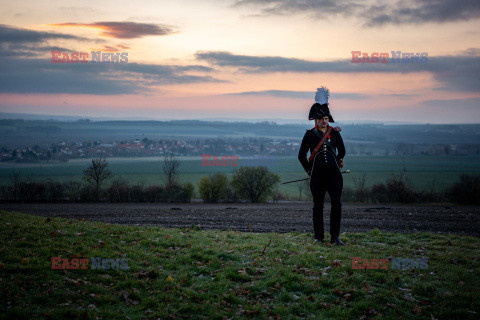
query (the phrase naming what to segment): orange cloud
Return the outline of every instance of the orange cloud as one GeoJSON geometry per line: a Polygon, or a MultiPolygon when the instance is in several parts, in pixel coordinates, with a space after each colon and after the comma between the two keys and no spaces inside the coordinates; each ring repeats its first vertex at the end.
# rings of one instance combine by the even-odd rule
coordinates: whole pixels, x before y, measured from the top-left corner
{"type": "Polygon", "coordinates": [[[92,48],[91,51],[95,51],[110,52],[119,52],[125,48],[129,48],[130,47],[118,46],[120,48],[118,48],[114,46],[110,46],[104,45],[103,48],[92,48]]]}
{"type": "Polygon", "coordinates": [[[170,26],[164,25],[129,22],[96,22],[88,24],[80,23],[71,23],[49,24],[49,26],[62,27],[82,27],[98,29],[101,31],[99,36],[123,39],[128,39],[139,38],[150,35],[168,35],[175,32],[170,26]]]}

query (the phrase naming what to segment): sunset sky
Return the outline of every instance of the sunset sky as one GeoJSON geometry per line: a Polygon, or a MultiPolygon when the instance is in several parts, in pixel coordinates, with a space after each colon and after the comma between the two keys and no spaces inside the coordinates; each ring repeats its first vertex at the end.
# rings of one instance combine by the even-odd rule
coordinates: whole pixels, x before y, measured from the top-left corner
{"type": "Polygon", "coordinates": [[[136,119],[207,119],[220,118],[306,121],[316,88],[326,85],[331,91],[330,108],[335,121],[371,121],[437,123],[480,123],[480,0],[376,1],[329,0],[309,1],[277,0],[77,1],[2,1],[0,12],[0,112],[136,119]],[[91,63],[91,51],[128,53],[128,63],[91,63]],[[88,63],[52,63],[51,51],[88,53],[88,63]],[[352,50],[370,55],[375,52],[389,54],[388,63],[352,63],[352,50]],[[406,53],[428,53],[427,62],[391,62],[392,51],[406,53]]]}

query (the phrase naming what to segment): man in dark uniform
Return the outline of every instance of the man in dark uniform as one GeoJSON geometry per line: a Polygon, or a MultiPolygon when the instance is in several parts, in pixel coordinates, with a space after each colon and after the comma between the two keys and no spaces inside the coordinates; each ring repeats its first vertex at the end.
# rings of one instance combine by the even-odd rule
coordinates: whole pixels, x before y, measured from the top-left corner
{"type": "Polygon", "coordinates": [[[334,122],[333,118],[328,107],[328,100],[329,94],[328,89],[323,87],[318,89],[315,99],[316,103],[312,105],[309,115],[309,120],[315,120],[315,127],[305,133],[299,152],[298,158],[303,167],[310,177],[310,187],[312,194],[314,203],[313,210],[313,217],[314,237],[317,242],[324,242],[324,233],[323,212],[325,192],[329,194],[331,201],[330,229],[331,241],[332,244],[342,245],[344,244],[339,238],[340,231],[341,211],[342,207],[341,198],[343,187],[343,179],[340,167],[343,167],[343,159],[345,155],[345,147],[341,136],[337,129],[331,129],[328,133],[329,126],[329,122],[334,122]],[[312,154],[326,134],[327,136],[310,162],[306,157],[308,150],[312,154]]]}

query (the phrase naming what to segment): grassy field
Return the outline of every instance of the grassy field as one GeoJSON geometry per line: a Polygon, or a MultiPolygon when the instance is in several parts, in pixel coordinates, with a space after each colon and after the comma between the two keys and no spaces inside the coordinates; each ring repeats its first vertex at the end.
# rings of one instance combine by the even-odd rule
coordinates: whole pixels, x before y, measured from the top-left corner
{"type": "Polygon", "coordinates": [[[139,227],[112,225],[85,221],[38,217],[2,211],[0,215],[0,284],[1,319],[224,319],[228,318],[293,319],[478,319],[480,311],[480,239],[452,235],[380,233],[377,229],[367,233],[343,233],[344,247],[313,243],[311,234],[295,233],[279,234],[267,233],[263,234],[228,231],[202,230],[194,226],[187,229],[169,229],[158,227],[139,227]],[[381,258],[428,259],[427,269],[395,269],[390,262],[385,269],[354,269],[351,262],[354,257],[365,259],[381,258]],[[68,269],[62,260],[58,265],[66,269],[52,269],[52,257],[60,257],[73,266],[74,259],[89,259],[84,268],[68,269]],[[123,259],[123,267],[93,269],[92,259],[123,259]]]}
{"type": "MultiPolygon", "coordinates": [[[[405,173],[408,178],[412,188],[419,191],[428,188],[432,188],[437,191],[445,190],[458,180],[458,175],[462,173],[480,173],[480,157],[443,156],[405,157],[382,157],[350,156],[345,161],[345,169],[350,169],[351,173],[344,176],[344,185],[348,187],[355,187],[355,182],[362,174],[366,174],[366,186],[385,182],[392,174],[405,173]]],[[[88,164],[89,160],[73,160],[68,163],[44,164],[28,164],[0,163],[0,185],[5,185],[9,183],[9,177],[14,169],[20,170],[25,177],[30,176],[41,180],[46,178],[56,181],[81,180],[82,173],[88,164]]],[[[149,157],[147,158],[109,158],[110,168],[117,178],[122,178],[131,183],[141,183],[145,185],[159,184],[161,180],[162,157],[149,157]]],[[[201,157],[183,157],[181,158],[180,177],[181,182],[192,182],[195,186],[201,178],[212,173],[225,173],[229,178],[237,167],[232,166],[216,167],[201,166],[201,157]]],[[[268,166],[271,171],[280,175],[282,181],[288,181],[307,177],[296,157],[278,157],[268,161],[260,159],[250,160],[249,164],[268,166]]],[[[280,187],[280,191],[289,194],[298,194],[297,184],[288,184],[280,187]]],[[[248,160],[240,158],[238,165],[246,164],[248,160]]]]}

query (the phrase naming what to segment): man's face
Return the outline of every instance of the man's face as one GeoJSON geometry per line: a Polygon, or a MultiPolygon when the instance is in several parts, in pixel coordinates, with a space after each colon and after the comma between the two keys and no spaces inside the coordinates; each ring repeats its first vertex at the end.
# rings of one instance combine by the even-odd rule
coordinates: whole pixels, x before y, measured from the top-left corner
{"type": "Polygon", "coordinates": [[[317,126],[322,127],[323,127],[323,128],[328,126],[329,122],[329,117],[327,116],[317,119],[315,119],[315,124],[316,122],[317,126]]]}

